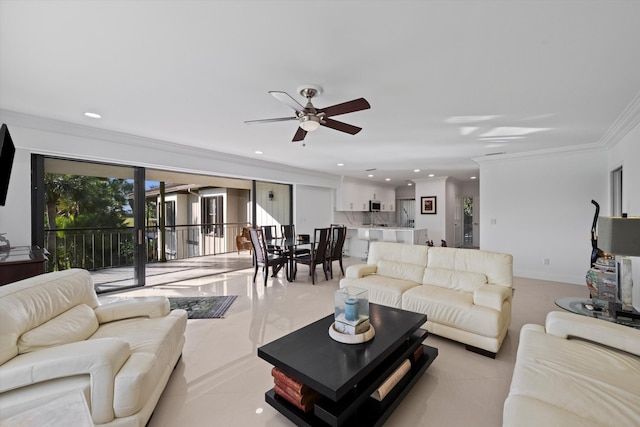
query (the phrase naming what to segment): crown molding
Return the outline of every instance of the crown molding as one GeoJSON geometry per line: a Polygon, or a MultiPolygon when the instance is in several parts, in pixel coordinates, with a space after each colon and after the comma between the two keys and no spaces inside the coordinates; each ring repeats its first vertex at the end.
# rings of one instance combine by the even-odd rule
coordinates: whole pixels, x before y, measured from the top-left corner
{"type": "Polygon", "coordinates": [[[609,148],[613,146],[626,136],[630,131],[640,124],[640,91],[636,95],[610,127],[603,135],[598,142],[598,145],[609,148]]]}
{"type": "Polygon", "coordinates": [[[560,147],[549,149],[538,150],[520,153],[509,153],[489,155],[473,158],[471,159],[478,164],[511,159],[534,158],[538,158],[551,157],[561,155],[570,154],[578,152],[594,152],[605,151],[605,147],[604,147],[598,143],[594,143],[590,144],[584,144],[565,147],[560,147]]]}
{"type": "MultiPolygon", "coordinates": [[[[232,162],[243,166],[266,168],[277,171],[334,180],[340,177],[339,176],[297,167],[225,153],[197,147],[193,147],[168,141],[139,136],[110,130],[97,128],[8,110],[0,109],[0,117],[2,121],[11,125],[71,136],[112,142],[126,145],[131,144],[150,150],[160,150],[175,154],[188,155],[224,162],[232,162]]],[[[42,153],[54,155],[56,153],[42,153]]]]}

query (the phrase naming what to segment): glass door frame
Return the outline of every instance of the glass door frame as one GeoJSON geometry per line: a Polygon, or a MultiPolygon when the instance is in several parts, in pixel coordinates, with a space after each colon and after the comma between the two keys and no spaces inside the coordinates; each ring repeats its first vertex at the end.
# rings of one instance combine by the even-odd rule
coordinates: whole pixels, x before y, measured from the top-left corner
{"type": "Polygon", "coordinates": [[[106,163],[56,157],[37,154],[31,154],[31,244],[45,249],[45,220],[44,216],[45,208],[45,159],[49,158],[72,162],[90,163],[107,166],[112,166],[124,168],[130,168],[133,172],[134,200],[132,208],[134,221],[133,230],[134,237],[133,256],[134,271],[133,276],[134,285],[117,288],[120,290],[145,286],[145,268],[146,262],[145,239],[145,168],[125,165],[117,165],[106,163]]]}

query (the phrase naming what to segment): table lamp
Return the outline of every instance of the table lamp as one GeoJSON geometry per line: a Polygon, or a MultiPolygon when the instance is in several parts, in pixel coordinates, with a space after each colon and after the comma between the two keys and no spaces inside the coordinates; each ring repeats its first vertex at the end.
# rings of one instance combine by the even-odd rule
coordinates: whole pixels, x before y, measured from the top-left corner
{"type": "Polygon", "coordinates": [[[605,252],[615,256],[616,260],[616,273],[618,294],[618,298],[623,312],[633,312],[632,297],[632,290],[633,286],[631,261],[628,257],[633,256],[640,257],[640,217],[628,217],[624,213],[622,217],[598,217],[598,248],[605,252]]]}

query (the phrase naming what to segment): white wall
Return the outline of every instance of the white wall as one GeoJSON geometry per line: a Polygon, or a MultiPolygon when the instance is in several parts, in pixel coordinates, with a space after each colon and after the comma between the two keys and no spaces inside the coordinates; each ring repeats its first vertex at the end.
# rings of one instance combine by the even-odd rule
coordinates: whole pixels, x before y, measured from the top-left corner
{"type": "Polygon", "coordinates": [[[510,253],[514,256],[514,275],[586,285],[584,277],[590,265],[591,244],[590,233],[595,208],[590,202],[595,199],[601,206],[601,212],[608,210],[606,149],[594,149],[589,151],[557,153],[553,154],[497,159],[487,159],[480,161],[481,229],[480,249],[510,253]],[[545,258],[549,260],[548,266],[543,263],[545,258]]]}
{"type": "Polygon", "coordinates": [[[334,193],[330,188],[300,185],[294,185],[294,198],[295,202],[294,213],[294,222],[296,225],[296,232],[299,234],[308,234],[312,236],[315,228],[321,228],[328,227],[333,223],[334,197],[334,193]]]}
{"type": "Polygon", "coordinates": [[[447,240],[447,177],[437,178],[421,180],[415,180],[415,193],[416,207],[414,228],[427,228],[428,239],[433,241],[436,246],[440,246],[440,240],[447,240]],[[436,195],[436,214],[421,214],[421,197],[430,197],[436,195]]]}
{"type": "MultiPolygon", "coordinates": [[[[4,233],[6,238],[9,240],[12,246],[31,245],[31,212],[30,208],[31,204],[30,161],[30,151],[16,147],[14,161],[10,178],[7,196],[5,206],[0,206],[0,233],[4,233]]],[[[11,134],[15,144],[15,137],[13,134],[13,129],[10,129],[11,134]]]]}

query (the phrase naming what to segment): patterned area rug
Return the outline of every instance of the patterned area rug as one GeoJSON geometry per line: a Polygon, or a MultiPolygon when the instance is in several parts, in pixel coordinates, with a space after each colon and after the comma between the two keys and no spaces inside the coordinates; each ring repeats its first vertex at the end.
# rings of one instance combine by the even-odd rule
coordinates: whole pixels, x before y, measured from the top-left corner
{"type": "Polygon", "coordinates": [[[188,313],[188,319],[195,319],[218,318],[223,318],[225,313],[236,299],[238,295],[233,295],[231,296],[220,296],[198,297],[169,297],[170,305],[171,309],[185,309],[188,313]]]}

